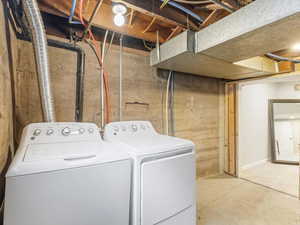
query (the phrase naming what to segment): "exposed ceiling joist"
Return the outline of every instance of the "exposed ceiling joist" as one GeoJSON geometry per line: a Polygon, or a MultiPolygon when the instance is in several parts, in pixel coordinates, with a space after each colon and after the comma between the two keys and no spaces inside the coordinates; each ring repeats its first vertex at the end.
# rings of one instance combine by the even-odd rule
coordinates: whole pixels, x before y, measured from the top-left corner
{"type": "MultiPolygon", "coordinates": [[[[142,39],[153,42],[156,42],[156,32],[143,32],[149,23],[146,17],[141,14],[135,14],[135,18],[139,17],[139,19],[135,19],[134,24],[130,21],[130,17],[128,18],[126,24],[122,27],[116,26],[113,22],[113,17],[111,5],[104,1],[98,13],[93,20],[93,25],[101,28],[115,31],[123,34],[142,39]]],[[[42,11],[49,13],[54,15],[67,17],[69,14],[69,10],[71,6],[71,1],[66,1],[62,4],[61,0],[40,0],[39,5],[42,11]]],[[[97,3],[97,0],[91,0],[84,4],[83,14],[83,18],[88,21],[97,3]]],[[[160,38],[160,42],[164,42],[164,41],[169,35],[169,27],[164,27],[160,24],[156,23],[152,25],[152,30],[159,30],[160,38]]],[[[79,19],[79,13],[77,9],[75,12],[75,19],[79,19]]],[[[148,20],[152,20],[151,16],[148,20]]]]}
{"type": "MultiPolygon", "coordinates": [[[[157,17],[158,20],[161,20],[174,26],[180,26],[184,28],[188,28],[187,21],[187,16],[170,7],[164,7],[162,11],[160,8],[160,1],[154,1],[146,0],[148,1],[134,0],[113,0],[113,2],[121,2],[127,5],[128,7],[141,12],[146,15],[153,16],[157,17]]],[[[189,21],[189,27],[195,30],[199,29],[198,28],[198,25],[192,21],[190,19],[189,21]]]]}
{"type": "Polygon", "coordinates": [[[209,26],[211,24],[212,24],[221,19],[229,14],[230,13],[222,9],[215,9],[205,20],[201,25],[201,29],[202,28],[209,26]]]}

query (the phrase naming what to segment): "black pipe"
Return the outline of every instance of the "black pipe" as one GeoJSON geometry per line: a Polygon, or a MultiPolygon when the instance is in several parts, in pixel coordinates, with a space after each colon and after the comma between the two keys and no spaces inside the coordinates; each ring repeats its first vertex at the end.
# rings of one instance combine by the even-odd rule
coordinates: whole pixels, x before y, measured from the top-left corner
{"type": "MultiPolygon", "coordinates": [[[[63,42],[56,40],[51,39],[47,39],[48,45],[49,46],[53,47],[72,51],[77,53],[77,63],[76,84],[76,90],[75,111],[75,121],[80,123],[83,119],[83,114],[84,94],[84,87],[85,67],[85,61],[86,55],[83,49],[79,46],[64,42],[63,42]]],[[[27,37],[22,36],[18,35],[17,38],[22,40],[29,41],[31,40],[27,37]]]]}

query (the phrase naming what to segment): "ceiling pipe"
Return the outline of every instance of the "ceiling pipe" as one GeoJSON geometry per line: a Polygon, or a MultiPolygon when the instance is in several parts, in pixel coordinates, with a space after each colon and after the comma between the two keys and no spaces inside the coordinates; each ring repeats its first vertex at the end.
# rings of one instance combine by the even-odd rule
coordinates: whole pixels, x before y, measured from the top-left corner
{"type": "Polygon", "coordinates": [[[186,4],[196,4],[194,5],[203,4],[207,4],[212,2],[210,0],[198,1],[183,0],[174,0],[174,1],[186,4]]]}
{"type": "Polygon", "coordinates": [[[284,61],[288,62],[295,63],[295,64],[300,63],[300,60],[293,59],[289,58],[276,55],[271,53],[268,53],[264,55],[266,55],[266,56],[275,60],[280,61],[284,61]]]}
{"type": "Polygon", "coordinates": [[[56,118],[55,117],[55,110],[53,100],[53,94],[52,94],[50,77],[49,64],[47,46],[47,41],[43,21],[36,0],[22,0],[25,15],[29,24],[29,28],[34,49],[36,65],[38,78],[41,101],[43,113],[43,117],[45,122],[55,122],[56,118]]]}
{"type": "MultiPolygon", "coordinates": [[[[169,6],[173,6],[173,7],[178,9],[184,12],[192,17],[197,20],[197,21],[202,23],[204,20],[203,18],[192,11],[175,2],[173,1],[168,1],[167,4],[171,5],[169,6]]],[[[161,2],[165,2],[164,0],[160,0],[161,2]]]]}

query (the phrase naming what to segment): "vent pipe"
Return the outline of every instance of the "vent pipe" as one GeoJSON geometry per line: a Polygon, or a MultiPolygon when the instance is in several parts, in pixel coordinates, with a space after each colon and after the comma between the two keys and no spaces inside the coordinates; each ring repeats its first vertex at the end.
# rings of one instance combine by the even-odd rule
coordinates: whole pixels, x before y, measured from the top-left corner
{"type": "Polygon", "coordinates": [[[51,89],[51,85],[49,67],[47,48],[47,41],[44,27],[42,19],[36,0],[22,0],[25,15],[29,25],[35,56],[36,66],[38,78],[43,113],[43,117],[45,122],[55,122],[55,111],[53,102],[53,98],[51,89]]]}

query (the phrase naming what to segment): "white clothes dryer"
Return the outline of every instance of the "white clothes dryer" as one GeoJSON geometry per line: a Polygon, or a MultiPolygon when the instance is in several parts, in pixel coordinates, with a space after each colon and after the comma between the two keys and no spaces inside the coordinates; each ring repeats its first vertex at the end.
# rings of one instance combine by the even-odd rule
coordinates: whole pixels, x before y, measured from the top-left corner
{"type": "Polygon", "coordinates": [[[131,210],[131,225],[196,225],[196,200],[195,155],[195,149],[194,144],[190,141],[173,137],[158,134],[154,129],[150,122],[144,121],[132,121],[130,122],[117,122],[108,124],[105,129],[104,134],[104,140],[114,143],[121,143],[131,148],[129,152],[134,161],[133,178],[133,198],[131,210]]]}

